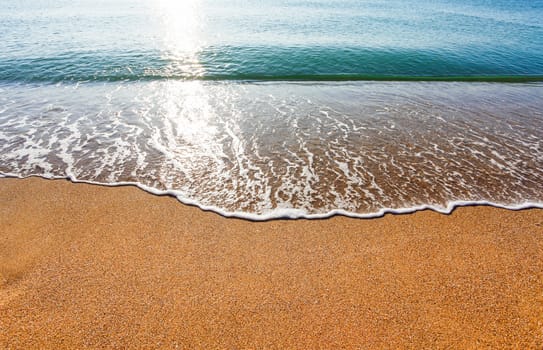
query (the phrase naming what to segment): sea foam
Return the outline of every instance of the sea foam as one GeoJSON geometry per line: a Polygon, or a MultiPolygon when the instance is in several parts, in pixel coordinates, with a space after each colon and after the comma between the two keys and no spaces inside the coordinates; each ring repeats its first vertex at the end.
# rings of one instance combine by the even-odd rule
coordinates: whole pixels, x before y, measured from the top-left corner
{"type": "Polygon", "coordinates": [[[37,176],[108,185],[134,185],[156,194],[174,196],[184,203],[229,216],[258,220],[274,218],[320,218],[338,214],[356,217],[376,217],[388,212],[400,213],[424,209],[449,212],[458,205],[485,204],[509,208],[540,207],[543,192],[542,113],[542,86],[537,84],[433,83],[244,83],[167,81],[157,82],[61,84],[53,86],[1,85],[4,110],[0,115],[0,174],[19,177],[37,176]]]}

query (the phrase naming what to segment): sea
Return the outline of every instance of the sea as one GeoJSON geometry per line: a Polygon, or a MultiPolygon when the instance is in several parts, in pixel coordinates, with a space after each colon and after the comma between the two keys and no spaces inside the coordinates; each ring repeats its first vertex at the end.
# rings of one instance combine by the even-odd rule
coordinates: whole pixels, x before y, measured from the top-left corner
{"type": "Polygon", "coordinates": [[[133,185],[155,194],[174,196],[184,203],[229,216],[255,220],[282,218],[322,218],[338,214],[362,218],[427,209],[448,213],[457,206],[483,204],[514,209],[543,206],[543,0],[107,0],[0,0],[0,176],[58,178],[110,186],[133,185]]]}

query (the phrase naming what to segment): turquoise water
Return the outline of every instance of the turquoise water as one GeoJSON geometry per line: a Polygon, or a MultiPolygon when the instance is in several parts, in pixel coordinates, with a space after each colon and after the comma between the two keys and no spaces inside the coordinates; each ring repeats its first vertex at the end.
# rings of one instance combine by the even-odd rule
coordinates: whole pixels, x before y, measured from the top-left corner
{"type": "Polygon", "coordinates": [[[0,81],[9,82],[111,81],[128,80],[193,79],[216,80],[427,80],[530,81],[543,79],[543,1],[464,1],[458,0],[438,1],[191,1],[78,1],[2,1],[0,9],[0,81]]]}
{"type": "Polygon", "coordinates": [[[274,1],[138,0],[12,1],[0,0],[0,176],[61,178],[108,185],[133,184],[151,192],[176,196],[179,200],[227,215],[260,220],[281,217],[325,217],[336,213],[368,218],[388,211],[403,212],[426,208],[447,212],[457,205],[483,203],[512,208],[543,205],[543,1],[476,0],[422,1],[274,1]]]}

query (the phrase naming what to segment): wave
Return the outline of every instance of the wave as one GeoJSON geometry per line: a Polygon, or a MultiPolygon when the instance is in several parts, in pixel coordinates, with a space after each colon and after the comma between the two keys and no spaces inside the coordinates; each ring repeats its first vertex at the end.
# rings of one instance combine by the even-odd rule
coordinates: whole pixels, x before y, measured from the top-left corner
{"type": "Polygon", "coordinates": [[[0,81],[7,82],[55,83],[62,82],[89,82],[175,80],[250,81],[468,81],[485,82],[520,82],[543,81],[543,57],[532,53],[517,51],[511,52],[485,48],[465,48],[460,50],[402,49],[375,49],[351,47],[292,47],[270,46],[253,47],[221,46],[204,48],[192,53],[177,53],[156,51],[98,52],[69,52],[50,57],[14,57],[0,58],[0,81]]]}
{"type": "Polygon", "coordinates": [[[429,207],[444,210],[458,201],[499,203],[510,206],[541,202],[543,190],[542,113],[541,84],[429,83],[234,83],[161,81],[151,83],[63,84],[54,85],[14,84],[0,85],[0,173],[22,176],[37,175],[111,184],[136,184],[153,193],[174,195],[185,203],[216,211],[224,215],[250,218],[307,217],[316,218],[334,213],[369,216],[389,210],[429,207]]]}

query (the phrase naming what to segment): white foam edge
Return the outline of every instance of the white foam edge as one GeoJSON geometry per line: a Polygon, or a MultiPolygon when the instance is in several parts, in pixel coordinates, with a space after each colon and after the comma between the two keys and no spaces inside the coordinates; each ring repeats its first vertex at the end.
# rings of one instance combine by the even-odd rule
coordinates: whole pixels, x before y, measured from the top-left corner
{"type": "Polygon", "coordinates": [[[133,186],[138,188],[146,192],[159,196],[169,196],[177,198],[180,202],[186,205],[197,207],[202,210],[216,213],[224,217],[241,219],[258,222],[286,219],[292,220],[297,219],[326,219],[335,216],[343,216],[358,219],[367,219],[380,218],[387,214],[410,214],[418,211],[429,210],[443,214],[451,214],[457,207],[485,206],[516,211],[527,209],[543,209],[543,202],[525,202],[520,204],[508,205],[486,201],[466,201],[462,200],[449,202],[446,207],[441,207],[430,205],[423,205],[404,208],[383,208],[376,212],[372,213],[357,213],[351,212],[341,209],[335,209],[325,213],[315,214],[308,214],[304,211],[299,209],[283,208],[275,209],[266,214],[257,214],[238,211],[234,212],[227,211],[215,206],[209,206],[203,205],[192,199],[184,197],[179,191],[171,190],[162,191],[136,182],[125,182],[103,183],[86,180],[80,180],[71,175],[63,176],[30,175],[26,176],[10,173],[4,173],[0,172],[0,178],[13,178],[22,179],[36,177],[51,180],[68,180],[74,183],[82,183],[110,187],[133,186]]]}

